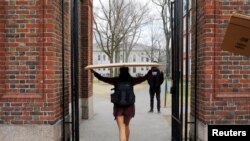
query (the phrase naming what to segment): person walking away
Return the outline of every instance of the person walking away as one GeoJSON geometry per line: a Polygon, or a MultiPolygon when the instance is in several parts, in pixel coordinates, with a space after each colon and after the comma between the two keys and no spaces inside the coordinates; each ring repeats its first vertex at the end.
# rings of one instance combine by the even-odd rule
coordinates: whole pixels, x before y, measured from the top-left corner
{"type": "Polygon", "coordinates": [[[164,81],[163,72],[159,70],[160,69],[156,67],[152,67],[151,70],[150,76],[148,78],[148,80],[147,80],[150,87],[149,89],[150,99],[150,108],[149,112],[153,112],[154,108],[154,97],[156,94],[157,105],[157,109],[159,114],[160,112],[161,101],[160,99],[161,89],[161,85],[163,82],[164,81]]]}
{"type": "Polygon", "coordinates": [[[120,69],[120,73],[118,77],[104,77],[99,74],[93,70],[91,70],[95,77],[100,80],[109,84],[114,85],[115,92],[113,95],[116,93],[120,93],[123,94],[123,95],[117,97],[113,97],[111,96],[111,100],[114,104],[113,111],[113,116],[114,116],[118,126],[119,130],[119,141],[129,141],[130,130],[129,125],[131,118],[135,116],[135,103],[134,105],[135,100],[135,96],[131,98],[125,96],[125,100],[123,99],[119,100],[124,102],[122,103],[116,102],[116,98],[119,98],[124,97],[125,92],[125,95],[128,95],[128,90],[130,96],[131,94],[131,90],[129,89],[132,89],[132,96],[134,95],[133,88],[133,86],[147,80],[151,71],[151,69],[145,76],[141,77],[133,77],[129,74],[129,70],[128,67],[121,67],[120,69]],[[121,92],[120,87],[127,89],[123,92],[121,92]],[[125,102],[128,100],[129,104],[125,102]],[[122,83],[125,86],[121,86],[122,83]],[[132,98],[132,104],[131,102],[130,98],[131,100],[132,98]]]}

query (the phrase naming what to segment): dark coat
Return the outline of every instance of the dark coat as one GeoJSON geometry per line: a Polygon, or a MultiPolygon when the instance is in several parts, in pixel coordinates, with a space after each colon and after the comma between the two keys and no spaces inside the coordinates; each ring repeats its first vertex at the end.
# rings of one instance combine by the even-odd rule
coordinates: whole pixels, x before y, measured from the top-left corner
{"type": "Polygon", "coordinates": [[[151,69],[151,71],[150,75],[147,80],[149,85],[150,85],[151,88],[160,88],[160,87],[164,80],[163,72],[161,72],[158,68],[154,67],[151,69]]]}

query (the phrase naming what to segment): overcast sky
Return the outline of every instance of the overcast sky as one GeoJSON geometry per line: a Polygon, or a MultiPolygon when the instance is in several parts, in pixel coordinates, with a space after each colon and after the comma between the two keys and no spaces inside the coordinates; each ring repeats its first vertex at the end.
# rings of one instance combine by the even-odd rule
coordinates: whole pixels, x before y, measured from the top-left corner
{"type": "MultiPolygon", "coordinates": [[[[155,20],[155,21],[151,23],[153,24],[148,24],[147,26],[143,27],[143,32],[142,30],[141,39],[137,42],[139,43],[150,44],[149,41],[152,26],[157,29],[159,34],[163,34],[161,33],[162,31],[162,24],[160,19],[159,8],[160,7],[158,7],[150,0],[135,0],[133,1],[137,1],[143,4],[147,4],[145,3],[149,2],[150,14],[155,16],[152,17],[159,20],[155,20]]],[[[96,10],[95,7],[99,7],[100,6],[99,1],[100,0],[94,0],[94,10],[96,10]]],[[[109,1],[107,0],[101,0],[104,3],[109,1]]]]}

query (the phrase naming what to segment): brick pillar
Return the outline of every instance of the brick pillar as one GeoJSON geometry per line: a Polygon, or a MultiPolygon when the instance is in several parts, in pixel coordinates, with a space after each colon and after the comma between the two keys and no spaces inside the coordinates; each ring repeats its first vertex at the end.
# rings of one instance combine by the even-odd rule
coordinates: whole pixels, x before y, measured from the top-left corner
{"type": "MultiPolygon", "coordinates": [[[[0,74],[0,137],[1,141],[16,141],[14,140],[25,141],[33,140],[42,141],[46,140],[51,141],[57,141],[61,140],[61,126],[62,110],[61,106],[62,98],[62,68],[61,31],[62,27],[60,0],[4,0],[0,0],[0,7],[0,74]]],[[[65,38],[66,66],[66,82],[69,81],[69,33],[69,25],[67,21],[65,27],[66,33],[65,38]]],[[[68,95],[69,91],[68,82],[64,93],[68,95]]],[[[65,8],[65,15],[68,16],[68,8],[65,8]]]]}
{"type": "MultiPolygon", "coordinates": [[[[5,54],[6,50],[5,45],[6,41],[5,34],[5,22],[7,21],[3,20],[4,18],[4,14],[5,16],[6,12],[4,8],[6,4],[6,2],[2,1],[0,1],[0,95],[5,93],[5,65],[6,59],[5,54]]],[[[3,104],[0,103],[0,115],[4,114],[3,113],[1,107],[3,107],[3,104]]],[[[2,123],[3,122],[0,116],[0,123],[2,123]]]]}
{"type": "Polygon", "coordinates": [[[81,110],[81,114],[83,119],[87,119],[92,117],[93,115],[93,85],[92,87],[93,81],[93,77],[91,72],[89,71],[84,70],[84,69],[87,65],[92,64],[93,43],[93,32],[92,21],[93,13],[92,4],[93,4],[92,0],[84,0],[81,4],[81,13],[80,18],[81,16],[80,24],[81,28],[80,39],[80,90],[81,98],[80,102],[81,110]]]}
{"type": "MultiPolygon", "coordinates": [[[[198,0],[198,69],[197,67],[198,75],[198,90],[197,88],[198,104],[198,124],[197,128],[199,141],[207,141],[207,128],[209,124],[250,124],[250,111],[249,113],[250,105],[249,103],[250,99],[250,58],[245,57],[227,52],[221,50],[220,46],[222,42],[225,32],[226,26],[232,13],[235,8],[241,13],[250,15],[250,6],[248,1],[244,0],[230,0],[232,1],[224,0],[198,0]]],[[[194,96],[192,96],[192,107],[194,104],[194,96]]],[[[192,72],[192,76],[194,76],[194,66],[192,72]]],[[[194,92],[193,87],[191,92],[194,92]]],[[[195,59],[193,53],[193,60],[195,59]]]]}

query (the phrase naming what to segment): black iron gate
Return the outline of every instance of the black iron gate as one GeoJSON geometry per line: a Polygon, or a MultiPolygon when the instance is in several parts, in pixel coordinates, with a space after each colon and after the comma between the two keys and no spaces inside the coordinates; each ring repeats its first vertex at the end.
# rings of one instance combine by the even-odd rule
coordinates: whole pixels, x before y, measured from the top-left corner
{"type": "MultiPolygon", "coordinates": [[[[171,90],[172,96],[172,141],[181,141],[183,140],[196,141],[196,104],[193,107],[194,115],[192,120],[190,117],[190,98],[191,80],[190,75],[191,67],[191,44],[190,45],[191,34],[190,14],[192,10],[197,10],[196,1],[192,1],[195,2],[191,9],[191,0],[176,0],[171,3],[171,19],[172,41],[171,39],[172,47],[172,75],[173,85],[171,90]],[[190,131],[194,133],[190,134],[190,131]],[[190,130],[192,127],[192,131],[190,130]]],[[[191,93],[194,94],[194,103],[196,103],[196,80],[195,79],[195,84],[191,84],[194,86],[194,91],[191,93]]],[[[196,53],[194,57],[195,59],[194,63],[192,66],[193,67],[197,68],[196,53]]],[[[194,45],[194,51],[196,52],[197,46],[197,42],[192,42],[196,45],[194,45]]],[[[196,35],[196,29],[191,33],[196,35]]],[[[194,74],[196,75],[196,70],[194,74]]],[[[196,17],[198,16],[192,15],[196,17]]],[[[192,37],[198,37],[194,36],[192,37]]],[[[197,77],[191,77],[196,78],[197,77]]]]}
{"type": "Polygon", "coordinates": [[[78,6],[79,0],[72,0],[71,3],[71,27],[71,107],[72,113],[71,111],[72,118],[71,119],[72,125],[71,123],[72,140],[70,141],[79,141],[79,81],[78,77],[79,73],[79,59],[78,42],[79,34],[78,29],[79,25],[78,16],[79,18],[78,10],[78,6]]]}
{"type": "Polygon", "coordinates": [[[79,5],[78,7],[79,0],[71,0],[70,2],[71,16],[70,14],[71,22],[70,28],[71,30],[71,50],[70,54],[71,58],[71,73],[70,75],[71,81],[70,85],[71,91],[70,95],[71,105],[69,105],[69,101],[64,101],[70,99],[65,97],[65,84],[64,57],[64,22],[64,0],[61,0],[62,26],[62,94],[63,92],[62,101],[62,116],[63,120],[62,129],[62,140],[65,141],[79,141],[79,88],[79,78],[78,80],[79,72],[79,62],[78,39],[79,34],[78,30],[79,24],[78,18],[79,16],[78,11],[79,5]],[[69,112],[70,110],[71,114],[69,112]]]}

